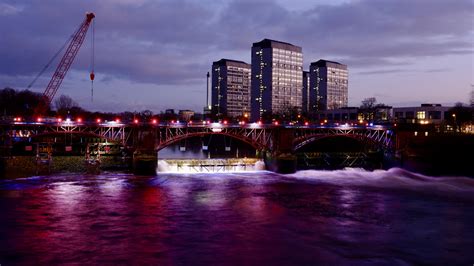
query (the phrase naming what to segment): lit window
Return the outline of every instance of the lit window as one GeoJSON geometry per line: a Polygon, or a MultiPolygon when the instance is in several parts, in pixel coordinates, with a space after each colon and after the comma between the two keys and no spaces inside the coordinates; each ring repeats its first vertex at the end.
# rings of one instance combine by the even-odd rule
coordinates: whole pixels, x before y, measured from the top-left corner
{"type": "Polygon", "coordinates": [[[425,116],[425,111],[417,111],[417,119],[425,119],[426,115],[425,116]]]}

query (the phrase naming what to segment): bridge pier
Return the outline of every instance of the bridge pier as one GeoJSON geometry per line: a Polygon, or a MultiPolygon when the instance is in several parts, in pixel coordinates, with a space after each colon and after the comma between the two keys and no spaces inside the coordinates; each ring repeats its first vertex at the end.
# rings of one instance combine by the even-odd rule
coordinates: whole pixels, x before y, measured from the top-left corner
{"type": "Polygon", "coordinates": [[[133,173],[137,175],[143,175],[152,176],[156,175],[157,164],[158,158],[157,152],[154,150],[142,150],[138,151],[138,150],[134,152],[133,157],[133,173]]]}
{"type": "Polygon", "coordinates": [[[267,169],[274,172],[287,174],[296,172],[297,168],[297,158],[294,154],[293,150],[294,130],[293,128],[279,128],[274,131],[272,143],[273,143],[273,151],[265,153],[264,161],[267,169]]]}
{"type": "Polygon", "coordinates": [[[148,129],[143,131],[139,133],[137,137],[138,143],[138,147],[133,154],[133,161],[132,168],[134,174],[139,175],[143,175],[152,176],[156,175],[158,155],[156,148],[155,150],[157,138],[155,130],[148,129]]]}

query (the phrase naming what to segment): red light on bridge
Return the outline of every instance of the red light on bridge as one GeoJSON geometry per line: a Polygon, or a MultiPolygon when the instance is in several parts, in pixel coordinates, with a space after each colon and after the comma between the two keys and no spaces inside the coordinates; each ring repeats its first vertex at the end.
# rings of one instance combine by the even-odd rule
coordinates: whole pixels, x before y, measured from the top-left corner
{"type": "Polygon", "coordinates": [[[137,124],[138,124],[139,120],[138,119],[134,119],[134,123],[137,124]]]}
{"type": "Polygon", "coordinates": [[[274,125],[278,126],[280,124],[278,123],[280,122],[276,121],[275,120],[274,125]]]}
{"type": "Polygon", "coordinates": [[[78,118],[75,120],[79,123],[83,122],[82,121],[82,118],[78,118]]]}
{"type": "Polygon", "coordinates": [[[262,125],[262,121],[258,121],[257,125],[258,123],[258,125],[262,125]]]}
{"type": "Polygon", "coordinates": [[[157,119],[153,119],[152,122],[153,124],[157,124],[157,119]]]}
{"type": "Polygon", "coordinates": [[[41,122],[42,120],[42,118],[37,118],[37,122],[41,122]]]}
{"type": "Polygon", "coordinates": [[[307,122],[305,122],[304,125],[307,126],[310,124],[307,122]]]}
{"type": "Polygon", "coordinates": [[[227,123],[228,123],[226,119],[225,121],[224,119],[223,124],[227,125],[227,123]]]}
{"type": "Polygon", "coordinates": [[[96,121],[97,123],[101,123],[101,119],[99,118],[97,118],[96,121]]]}
{"type": "Polygon", "coordinates": [[[57,118],[57,122],[62,122],[62,119],[61,118],[57,118]]]}
{"type": "Polygon", "coordinates": [[[118,118],[116,118],[115,121],[116,123],[120,123],[120,119],[118,118]]]}

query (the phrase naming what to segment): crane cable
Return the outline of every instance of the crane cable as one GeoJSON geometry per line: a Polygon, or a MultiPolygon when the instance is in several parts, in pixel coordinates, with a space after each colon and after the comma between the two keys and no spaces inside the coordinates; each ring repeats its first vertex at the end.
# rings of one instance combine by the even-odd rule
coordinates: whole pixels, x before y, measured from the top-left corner
{"type": "Polygon", "coordinates": [[[28,89],[32,87],[33,85],[38,79],[49,67],[52,63],[57,57],[64,49],[74,36],[75,35],[71,35],[66,41],[63,45],[50,60],[37,75],[33,80],[27,87],[28,89]]]}
{"type": "Polygon", "coordinates": [[[91,102],[93,102],[93,95],[94,97],[93,89],[93,85],[95,76],[94,71],[94,67],[95,61],[94,63],[95,55],[95,20],[93,20],[92,23],[92,33],[91,44],[92,48],[91,57],[91,71],[90,75],[91,83],[91,102]]]}

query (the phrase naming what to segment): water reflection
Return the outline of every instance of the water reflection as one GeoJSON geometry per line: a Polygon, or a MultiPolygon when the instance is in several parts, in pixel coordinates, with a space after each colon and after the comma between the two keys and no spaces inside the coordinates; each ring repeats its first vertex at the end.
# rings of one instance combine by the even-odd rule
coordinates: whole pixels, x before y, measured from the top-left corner
{"type": "MultiPolygon", "coordinates": [[[[379,188],[380,182],[375,186],[367,186],[367,182],[340,185],[316,181],[317,177],[311,176],[311,182],[265,172],[232,174],[195,174],[191,175],[163,174],[151,178],[119,174],[106,174],[98,176],[66,175],[0,182],[0,205],[2,212],[0,223],[0,265],[19,264],[287,264],[291,265],[312,264],[350,265],[361,264],[466,264],[473,262],[474,229],[470,224],[474,217],[474,197],[461,195],[457,191],[450,193],[426,183],[422,193],[399,187],[379,188]]],[[[464,191],[474,188],[464,187],[464,191]]]]}

